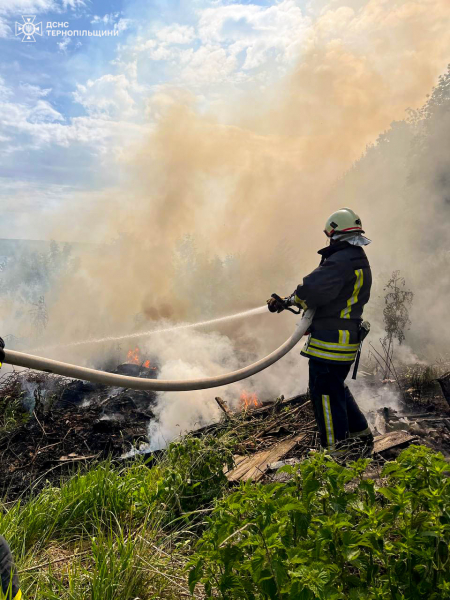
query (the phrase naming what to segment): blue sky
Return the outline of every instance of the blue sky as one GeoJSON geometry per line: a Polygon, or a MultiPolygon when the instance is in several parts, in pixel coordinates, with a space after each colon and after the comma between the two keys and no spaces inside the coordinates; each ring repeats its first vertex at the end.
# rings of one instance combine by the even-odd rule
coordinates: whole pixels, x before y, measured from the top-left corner
{"type": "MultiPolygon", "coordinates": [[[[115,184],[121,175],[120,157],[150,132],[158,120],[158,103],[182,93],[189,93],[202,108],[224,115],[228,101],[251,86],[265,88],[288,69],[298,57],[304,34],[310,23],[304,0],[242,0],[238,2],[223,0],[164,1],[126,0],[0,0],[0,197],[3,207],[0,225],[0,237],[30,237],[30,215],[42,216],[42,212],[82,192],[104,189],[115,184]],[[22,14],[35,16],[35,24],[42,22],[43,36],[35,35],[36,43],[21,42],[22,36],[15,36],[15,22],[23,23],[22,14]],[[117,36],[47,36],[47,22],[67,22],[71,31],[117,31],[117,36]]],[[[38,230],[32,237],[40,238],[38,230]]]]}

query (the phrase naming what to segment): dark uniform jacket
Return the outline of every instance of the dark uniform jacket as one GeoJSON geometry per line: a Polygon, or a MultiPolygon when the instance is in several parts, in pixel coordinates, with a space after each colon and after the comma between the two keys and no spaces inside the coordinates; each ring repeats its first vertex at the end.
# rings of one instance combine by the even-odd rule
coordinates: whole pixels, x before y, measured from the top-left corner
{"type": "Polygon", "coordinates": [[[1,585],[0,598],[8,600],[21,600],[22,594],[19,588],[19,583],[13,562],[13,560],[9,546],[4,538],[0,535],[0,571],[1,585]]]}
{"type": "Polygon", "coordinates": [[[303,279],[303,283],[297,287],[294,297],[295,303],[305,309],[310,308],[316,309],[310,330],[311,334],[301,354],[313,359],[331,363],[351,364],[355,358],[359,345],[359,327],[362,321],[363,306],[369,301],[372,279],[370,266],[363,248],[343,241],[331,245],[319,251],[322,258],[319,267],[303,279]]]}

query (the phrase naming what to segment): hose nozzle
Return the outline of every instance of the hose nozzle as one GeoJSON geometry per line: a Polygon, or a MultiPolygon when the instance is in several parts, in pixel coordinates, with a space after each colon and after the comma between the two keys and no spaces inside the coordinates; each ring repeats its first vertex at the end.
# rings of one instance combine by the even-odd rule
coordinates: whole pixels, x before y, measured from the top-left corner
{"type": "Polygon", "coordinates": [[[292,304],[289,298],[282,298],[275,293],[271,295],[273,302],[268,302],[268,307],[270,312],[275,312],[279,313],[283,311],[283,310],[287,310],[295,314],[300,314],[301,309],[296,310],[292,308],[292,304]]]}

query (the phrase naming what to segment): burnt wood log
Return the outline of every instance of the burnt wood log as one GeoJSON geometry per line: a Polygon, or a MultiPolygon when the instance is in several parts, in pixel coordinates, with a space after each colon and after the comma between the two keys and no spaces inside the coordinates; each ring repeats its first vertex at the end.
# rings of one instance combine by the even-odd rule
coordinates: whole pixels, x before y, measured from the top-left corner
{"type": "Polygon", "coordinates": [[[450,372],[448,372],[440,378],[437,379],[441,387],[444,396],[450,407],[450,372]]]}

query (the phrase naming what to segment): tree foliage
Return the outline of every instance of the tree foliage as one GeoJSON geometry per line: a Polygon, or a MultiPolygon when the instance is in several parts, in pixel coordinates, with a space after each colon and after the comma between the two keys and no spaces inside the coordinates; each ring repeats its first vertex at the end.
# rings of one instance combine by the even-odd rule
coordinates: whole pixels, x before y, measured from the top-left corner
{"type": "Polygon", "coordinates": [[[383,341],[391,344],[395,337],[400,345],[405,339],[404,329],[410,324],[409,313],[409,309],[413,300],[413,292],[404,288],[406,284],[404,277],[400,277],[400,271],[394,271],[391,276],[384,289],[386,293],[385,296],[385,307],[383,311],[383,317],[385,325],[386,336],[383,341]]]}

